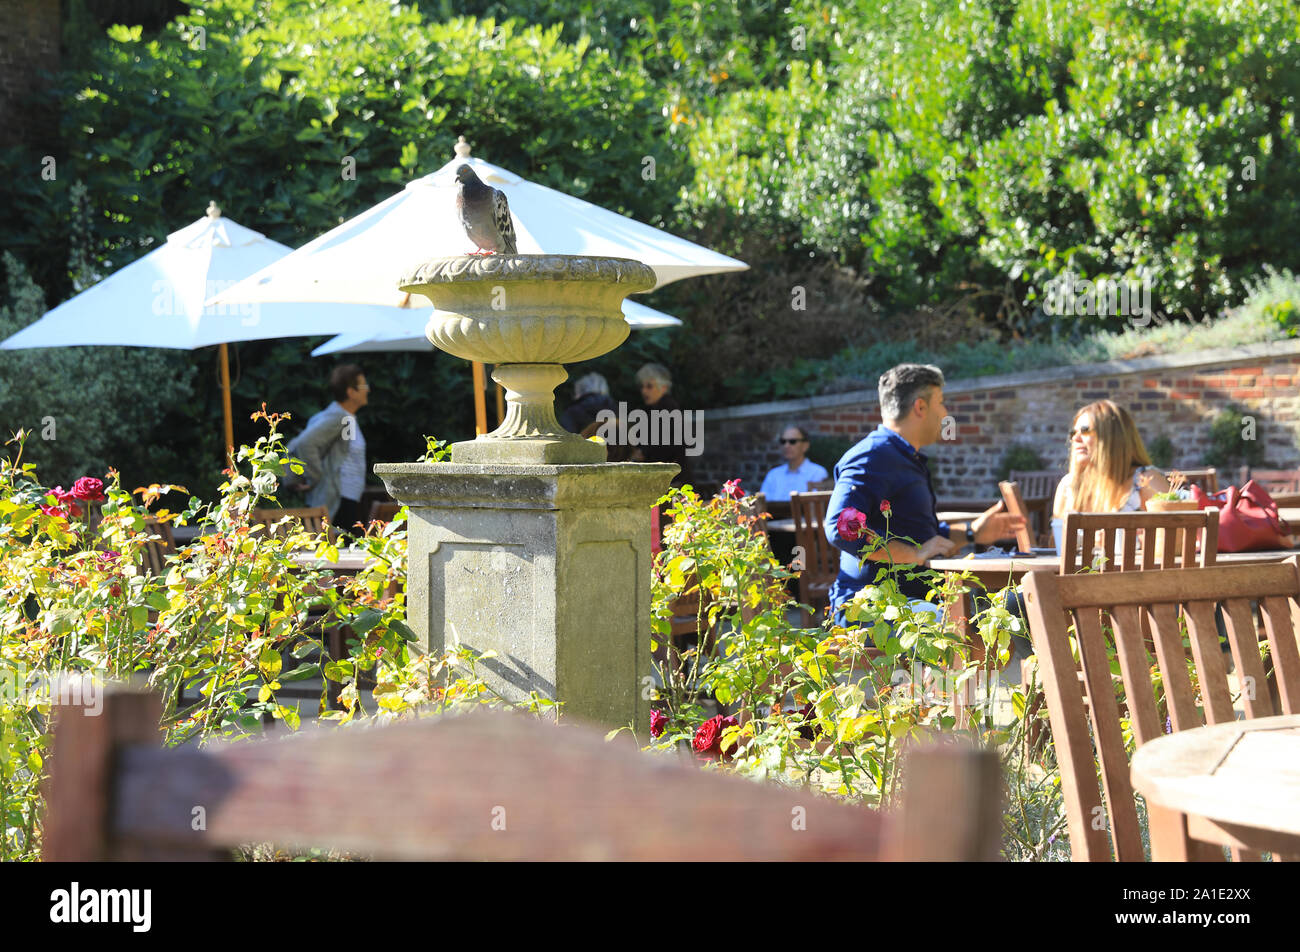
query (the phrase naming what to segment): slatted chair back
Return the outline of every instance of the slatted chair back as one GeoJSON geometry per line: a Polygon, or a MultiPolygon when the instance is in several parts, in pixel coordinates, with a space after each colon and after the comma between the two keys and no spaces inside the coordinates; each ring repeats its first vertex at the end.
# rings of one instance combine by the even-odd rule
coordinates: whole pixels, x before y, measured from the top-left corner
{"type": "Polygon", "coordinates": [[[1023,471],[1011,470],[1007,480],[1018,484],[1027,510],[1030,515],[1030,528],[1039,544],[1049,547],[1054,545],[1050,524],[1055,493],[1063,474],[1053,470],[1043,470],[1023,471]]]}
{"type": "Polygon", "coordinates": [[[157,537],[146,542],[142,548],[143,570],[148,574],[158,575],[167,573],[166,557],[176,552],[176,546],[170,525],[148,515],[145,519],[145,530],[148,535],[157,537]]]}
{"type": "Polygon", "coordinates": [[[1252,479],[1266,490],[1275,500],[1279,496],[1300,496],[1300,469],[1289,470],[1271,469],[1253,469],[1243,465],[1239,475],[1239,485],[1243,486],[1252,479]]]}
{"type": "Polygon", "coordinates": [[[1018,483],[1023,497],[1027,500],[1053,499],[1056,489],[1064,474],[1054,470],[1039,470],[1025,471],[1011,470],[1006,481],[1018,483]]]}
{"type": "Polygon", "coordinates": [[[1103,572],[1129,571],[1214,565],[1217,557],[1218,509],[1209,509],[1196,512],[1066,513],[1060,574],[1073,574],[1096,566],[1103,572]],[[1095,541],[1099,535],[1104,539],[1099,558],[1095,541]]]}
{"type": "Polygon", "coordinates": [[[1015,531],[1016,544],[1021,551],[1028,552],[1034,547],[1034,536],[1031,516],[1017,482],[1003,481],[998,484],[1006,511],[1012,514],[1024,517],[1026,521],[1024,528],[1015,531]]]}
{"type": "MultiPolygon", "coordinates": [[[[802,566],[799,576],[799,600],[817,612],[829,605],[829,592],[839,572],[839,551],[827,539],[824,528],[832,491],[820,491],[804,493],[792,493],[790,499],[792,516],[795,526],[795,545],[802,550],[802,566]]],[[[812,623],[805,613],[805,622],[812,623]]]]}
{"type": "Polygon", "coordinates": [[[282,537],[290,531],[295,520],[300,522],[305,530],[316,534],[328,531],[328,509],[324,506],[306,508],[254,509],[251,514],[252,520],[265,526],[268,536],[282,537]]]}
{"type": "Polygon", "coordinates": [[[390,522],[395,518],[402,507],[402,503],[390,501],[376,501],[371,505],[367,522],[390,522]]]}
{"type": "Polygon", "coordinates": [[[918,749],[903,764],[907,785],[898,816],[704,769],[690,760],[644,754],[631,743],[606,743],[602,729],[487,711],[359,729],[308,727],[291,739],[162,749],[158,747],[159,697],[109,686],[93,718],[84,704],[57,707],[42,847],[44,859],[58,861],[229,859],[231,848],[244,843],[310,844],[380,858],[403,860],[916,860],[995,860],[1000,838],[1000,770],[995,753],[948,745],[918,749]],[[205,824],[193,824],[194,804],[205,806],[205,824]]]}
{"type": "MultiPolygon", "coordinates": [[[[1166,722],[1160,715],[1143,628],[1150,628],[1171,731],[1234,720],[1233,683],[1227,674],[1214,614],[1221,605],[1246,719],[1300,713],[1300,558],[1283,562],[1157,571],[1064,575],[1043,571],[1027,573],[1024,584],[1031,635],[1043,683],[1068,817],[1072,855],[1075,860],[1109,860],[1140,861],[1144,856],[1118,705],[1123,702],[1137,747],[1165,734],[1166,722]],[[1107,649],[1110,645],[1118,659],[1122,698],[1117,698],[1107,649]],[[1076,633],[1082,684],[1071,649],[1071,621],[1076,633]],[[1263,639],[1252,615],[1252,599],[1260,603],[1263,639]],[[1261,659],[1261,640],[1267,640],[1268,661],[1261,659]],[[1184,629],[1190,640],[1190,656],[1184,645],[1184,629]],[[1188,674],[1194,669],[1197,689],[1188,674]]],[[[1220,848],[1201,846],[1198,858],[1222,859],[1220,848]]]]}
{"type": "Polygon", "coordinates": [[[1215,493],[1219,491],[1218,477],[1216,468],[1211,467],[1200,469],[1189,469],[1171,470],[1165,475],[1168,479],[1175,471],[1182,475],[1187,486],[1198,485],[1207,493],[1215,493]]]}

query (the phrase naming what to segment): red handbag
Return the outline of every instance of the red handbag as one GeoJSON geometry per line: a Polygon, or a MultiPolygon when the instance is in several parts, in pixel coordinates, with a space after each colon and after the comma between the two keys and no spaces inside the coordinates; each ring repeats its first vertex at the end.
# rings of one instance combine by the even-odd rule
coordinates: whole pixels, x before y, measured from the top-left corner
{"type": "Polygon", "coordinates": [[[1250,479],[1240,490],[1235,485],[1213,495],[1206,494],[1200,486],[1193,484],[1191,492],[1200,509],[1219,508],[1218,550],[1222,552],[1241,552],[1291,548],[1294,544],[1289,532],[1289,525],[1280,518],[1277,505],[1264,488],[1250,479]]]}

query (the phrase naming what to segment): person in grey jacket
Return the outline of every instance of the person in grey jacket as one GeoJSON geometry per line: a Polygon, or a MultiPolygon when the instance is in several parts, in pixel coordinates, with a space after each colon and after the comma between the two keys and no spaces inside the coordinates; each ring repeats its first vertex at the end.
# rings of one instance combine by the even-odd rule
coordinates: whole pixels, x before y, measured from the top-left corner
{"type": "Polygon", "coordinates": [[[311,417],[305,430],[287,445],[288,454],[301,460],[304,470],[303,481],[293,488],[305,489],[308,506],[325,506],[329,512],[331,524],[346,530],[362,518],[360,503],[365,484],[365,442],[355,415],[368,401],[369,387],[362,369],[356,364],[343,364],[331,371],[329,386],[335,401],[311,417]]]}

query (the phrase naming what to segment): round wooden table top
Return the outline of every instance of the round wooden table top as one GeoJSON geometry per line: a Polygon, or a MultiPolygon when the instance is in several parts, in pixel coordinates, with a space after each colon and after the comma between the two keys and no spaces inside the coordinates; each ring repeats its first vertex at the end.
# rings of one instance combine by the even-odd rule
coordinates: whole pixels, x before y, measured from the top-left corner
{"type": "Polygon", "coordinates": [[[1182,731],[1152,740],[1135,751],[1130,768],[1133,787],[1150,802],[1187,814],[1194,814],[1218,822],[1300,836],[1300,715],[1288,715],[1214,725],[1182,731]]]}

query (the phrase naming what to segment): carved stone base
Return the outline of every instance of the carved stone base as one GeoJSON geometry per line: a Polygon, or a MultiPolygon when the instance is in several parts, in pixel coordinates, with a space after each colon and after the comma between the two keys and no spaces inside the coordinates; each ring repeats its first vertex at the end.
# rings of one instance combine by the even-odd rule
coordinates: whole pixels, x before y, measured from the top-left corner
{"type": "Polygon", "coordinates": [[[494,690],[513,700],[534,693],[563,703],[563,717],[615,727],[633,724],[640,738],[648,731],[651,675],[651,505],[669,487],[676,465],[623,463],[588,466],[539,466],[394,463],[374,466],[395,499],[409,506],[407,622],[423,643],[438,654],[460,643],[478,652],[495,651],[477,669],[494,690]]]}
{"type": "Polygon", "coordinates": [[[497,429],[474,440],[452,444],[453,463],[579,464],[607,462],[606,446],[568,432],[559,425],[554,410],[554,389],[569,377],[561,365],[548,363],[499,364],[491,375],[506,391],[507,412],[503,421],[497,429]]]}

